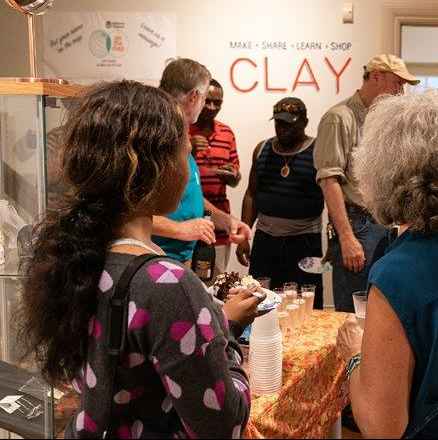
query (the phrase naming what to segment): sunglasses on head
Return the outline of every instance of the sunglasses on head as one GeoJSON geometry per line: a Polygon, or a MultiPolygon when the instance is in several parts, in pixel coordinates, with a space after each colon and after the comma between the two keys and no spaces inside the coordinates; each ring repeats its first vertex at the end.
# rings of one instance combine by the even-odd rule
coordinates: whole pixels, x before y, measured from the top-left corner
{"type": "Polygon", "coordinates": [[[286,112],[289,113],[301,113],[304,111],[298,105],[291,103],[281,103],[275,105],[273,110],[275,114],[276,113],[286,112]]]}

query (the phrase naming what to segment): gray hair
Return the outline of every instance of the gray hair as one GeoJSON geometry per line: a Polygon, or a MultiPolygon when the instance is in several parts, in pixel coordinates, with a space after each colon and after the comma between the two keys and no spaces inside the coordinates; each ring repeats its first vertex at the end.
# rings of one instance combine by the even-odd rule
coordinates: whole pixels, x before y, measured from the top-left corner
{"type": "Polygon", "coordinates": [[[354,169],[366,206],[379,222],[386,225],[395,224],[409,224],[412,230],[427,232],[438,231],[438,90],[431,90],[420,94],[409,94],[402,96],[386,96],[378,99],[369,112],[365,122],[362,141],[354,155],[354,169]]]}
{"type": "Polygon", "coordinates": [[[207,88],[211,79],[211,75],[208,69],[203,65],[193,60],[186,58],[179,58],[169,63],[164,70],[160,84],[160,88],[164,90],[178,100],[180,99],[195,89],[203,93],[206,91],[201,88],[207,88]]]}

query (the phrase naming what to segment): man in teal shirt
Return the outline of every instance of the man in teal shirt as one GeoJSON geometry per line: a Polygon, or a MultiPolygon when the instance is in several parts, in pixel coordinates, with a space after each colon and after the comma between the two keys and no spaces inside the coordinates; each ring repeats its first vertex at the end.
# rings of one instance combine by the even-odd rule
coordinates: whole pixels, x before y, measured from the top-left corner
{"type": "MultiPolygon", "coordinates": [[[[176,211],[167,216],[167,218],[176,222],[183,222],[202,218],[204,211],[204,202],[202,190],[200,183],[200,177],[197,165],[192,155],[190,155],[188,161],[189,161],[190,177],[179,205],[176,211]]],[[[168,256],[183,262],[191,260],[196,241],[183,241],[165,237],[154,236],[153,241],[163,249],[168,256]]]]}
{"type": "MultiPolygon", "coordinates": [[[[250,238],[251,230],[246,224],[219,209],[203,198],[199,171],[195,161],[191,155],[188,157],[190,173],[189,182],[185,190],[183,197],[177,210],[166,217],[154,216],[153,223],[153,241],[157,244],[170,256],[182,262],[187,263],[191,260],[196,241],[201,240],[212,245],[215,241],[214,229],[226,230],[232,242],[239,243],[250,238]],[[203,218],[204,209],[212,212],[212,221],[203,218]]],[[[159,87],[172,95],[178,101],[186,119],[187,127],[196,122],[205,103],[211,78],[210,72],[204,66],[193,60],[180,58],[169,63],[165,69],[159,87]]]]}

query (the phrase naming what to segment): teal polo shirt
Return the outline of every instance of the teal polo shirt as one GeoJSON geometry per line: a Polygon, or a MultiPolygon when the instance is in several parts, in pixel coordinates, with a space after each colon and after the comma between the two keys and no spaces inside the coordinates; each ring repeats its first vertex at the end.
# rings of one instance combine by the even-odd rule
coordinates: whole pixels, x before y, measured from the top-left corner
{"type": "MultiPolygon", "coordinates": [[[[199,170],[197,165],[191,153],[188,160],[189,166],[189,180],[184,192],[178,208],[172,213],[166,216],[168,218],[177,222],[182,222],[184,221],[203,217],[204,209],[204,203],[199,170]]],[[[162,248],[168,256],[182,262],[192,259],[193,251],[197,241],[184,241],[156,236],[152,236],[153,242],[162,248]]]]}

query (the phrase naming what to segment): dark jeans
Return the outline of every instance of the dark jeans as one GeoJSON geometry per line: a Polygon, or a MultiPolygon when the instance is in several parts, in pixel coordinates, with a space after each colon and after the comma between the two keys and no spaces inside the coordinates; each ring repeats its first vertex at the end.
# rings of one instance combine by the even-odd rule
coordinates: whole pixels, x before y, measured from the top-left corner
{"type": "Polygon", "coordinates": [[[336,311],[349,312],[354,314],[354,308],[352,294],[356,291],[362,291],[367,289],[369,271],[375,261],[382,255],[388,241],[389,230],[381,225],[375,223],[370,216],[364,213],[347,209],[352,226],[354,234],[363,247],[366,260],[365,268],[360,272],[356,273],[348,270],[343,266],[341,249],[339,241],[337,237],[330,241],[333,270],[333,291],[335,307],[336,311]]]}
{"type": "Polygon", "coordinates": [[[295,236],[283,237],[275,237],[258,230],[257,230],[254,237],[250,263],[249,273],[255,278],[266,277],[271,277],[271,289],[276,288],[281,288],[285,282],[293,281],[300,285],[307,284],[312,284],[316,285],[316,289],[314,309],[323,309],[323,299],[322,276],[318,274],[310,274],[302,271],[298,266],[298,262],[305,257],[322,257],[321,234],[304,234],[295,236]]]}

